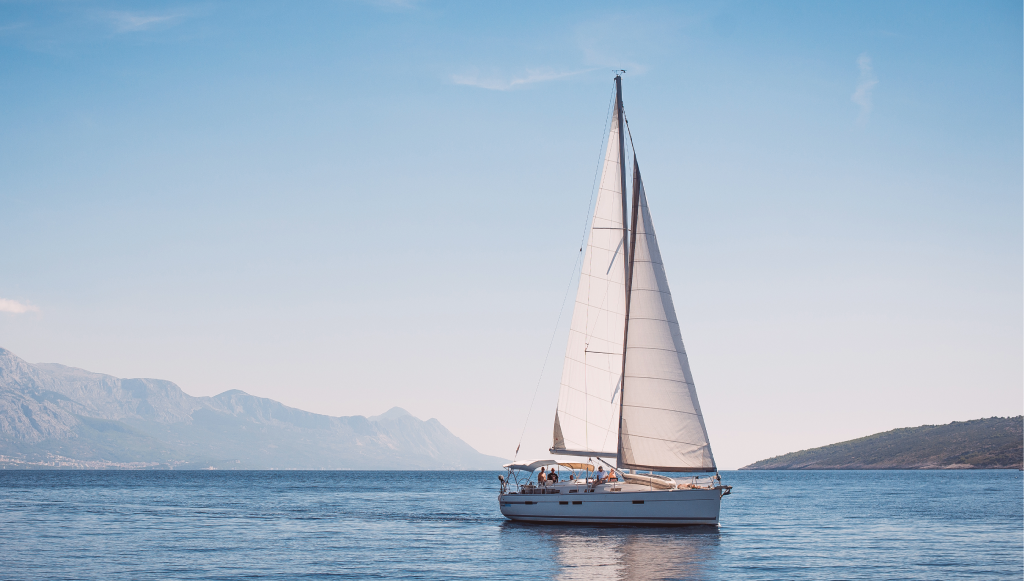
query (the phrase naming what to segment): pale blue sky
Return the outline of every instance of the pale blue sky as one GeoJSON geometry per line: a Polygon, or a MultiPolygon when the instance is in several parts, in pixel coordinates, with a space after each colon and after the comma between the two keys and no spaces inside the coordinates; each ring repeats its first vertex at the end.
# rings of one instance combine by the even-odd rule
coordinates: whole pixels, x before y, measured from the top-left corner
{"type": "MultiPolygon", "coordinates": [[[[305,3],[211,2],[1,2],[0,24],[0,312],[0,345],[33,362],[58,362],[121,376],[169,378],[193,396],[237,389],[321,413],[374,415],[398,404],[421,418],[435,417],[483,452],[510,457],[518,441],[579,244],[602,138],[613,68],[625,68],[625,102],[713,449],[722,467],[896,427],[1022,413],[1022,300],[1022,11],[1020,2],[560,3],[309,2],[305,3]]],[[[521,456],[541,456],[549,444],[568,318],[565,314],[540,386],[521,456]]]]}

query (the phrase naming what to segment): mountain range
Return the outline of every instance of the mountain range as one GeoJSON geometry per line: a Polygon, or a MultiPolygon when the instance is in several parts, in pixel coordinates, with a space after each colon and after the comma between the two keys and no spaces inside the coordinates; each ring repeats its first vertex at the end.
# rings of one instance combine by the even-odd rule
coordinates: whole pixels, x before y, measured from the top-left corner
{"type": "Polygon", "coordinates": [[[785,470],[799,469],[1020,469],[1024,464],[1024,416],[1000,418],[996,417],[946,424],[902,428],[817,448],[795,452],[756,462],[741,469],[785,470]]]}
{"type": "Polygon", "coordinates": [[[436,419],[421,421],[398,406],[379,416],[335,417],[303,411],[233,389],[212,397],[193,397],[183,392],[174,382],[156,379],[124,379],[52,363],[30,364],[0,347],[0,466],[7,468],[298,469],[500,469],[503,459],[481,454],[449,431],[436,419]]]}

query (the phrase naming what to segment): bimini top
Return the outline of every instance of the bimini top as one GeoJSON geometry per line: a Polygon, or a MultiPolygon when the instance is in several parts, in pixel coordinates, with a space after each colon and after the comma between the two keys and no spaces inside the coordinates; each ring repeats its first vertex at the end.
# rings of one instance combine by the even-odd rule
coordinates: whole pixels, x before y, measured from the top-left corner
{"type": "Polygon", "coordinates": [[[533,471],[543,466],[552,465],[557,465],[576,470],[581,470],[594,471],[594,465],[587,463],[576,463],[562,462],[552,459],[546,459],[544,460],[532,460],[519,463],[512,463],[503,465],[504,468],[514,470],[533,471]]]}

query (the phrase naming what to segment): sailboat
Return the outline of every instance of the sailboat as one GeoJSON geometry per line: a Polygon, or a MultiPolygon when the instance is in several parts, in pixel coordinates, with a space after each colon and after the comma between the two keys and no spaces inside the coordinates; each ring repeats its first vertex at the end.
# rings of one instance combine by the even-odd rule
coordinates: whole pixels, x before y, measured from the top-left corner
{"type": "Polygon", "coordinates": [[[552,458],[509,463],[500,481],[499,507],[504,516],[515,521],[647,524],[718,524],[721,500],[732,488],[721,484],[693,381],[635,153],[632,160],[631,204],[627,204],[625,139],[628,132],[622,99],[621,75],[615,75],[615,101],[601,179],[580,276],[566,350],[550,455],[588,458],[586,463],[552,458]],[[556,483],[532,474],[540,468],[564,476],[556,483]],[[689,477],[668,477],[658,472],[689,473],[689,477]],[[594,472],[595,465],[608,465],[609,472],[594,472]]]}

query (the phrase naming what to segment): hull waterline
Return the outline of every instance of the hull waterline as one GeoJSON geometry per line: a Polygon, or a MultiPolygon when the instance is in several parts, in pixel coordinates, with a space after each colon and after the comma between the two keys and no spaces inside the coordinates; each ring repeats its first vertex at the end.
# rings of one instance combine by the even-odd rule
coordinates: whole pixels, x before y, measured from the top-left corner
{"type": "Polygon", "coordinates": [[[683,525],[717,525],[719,521],[721,494],[719,490],[698,489],[694,490],[668,490],[633,492],[583,492],[572,494],[526,494],[520,493],[499,495],[500,510],[505,517],[515,521],[616,524],[683,525]]]}

